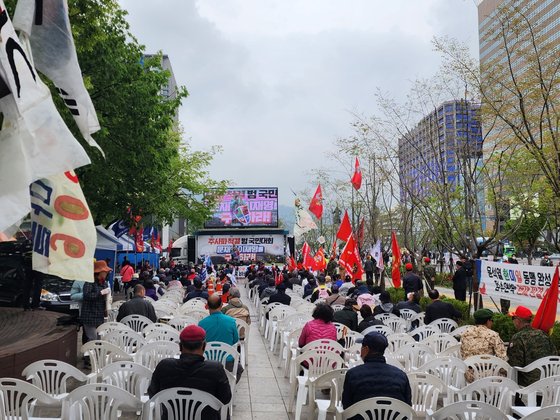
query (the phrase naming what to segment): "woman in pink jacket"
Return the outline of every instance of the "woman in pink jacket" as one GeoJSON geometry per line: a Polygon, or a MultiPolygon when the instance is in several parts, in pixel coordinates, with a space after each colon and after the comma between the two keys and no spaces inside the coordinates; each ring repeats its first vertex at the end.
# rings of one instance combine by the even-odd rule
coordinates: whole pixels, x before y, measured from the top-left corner
{"type": "Polygon", "coordinates": [[[330,339],[336,341],[337,339],[337,331],[335,326],[332,321],[333,321],[334,311],[331,306],[325,303],[321,303],[317,305],[312,314],[313,320],[307,322],[303,328],[298,343],[300,348],[313,341],[321,339],[330,339]]]}

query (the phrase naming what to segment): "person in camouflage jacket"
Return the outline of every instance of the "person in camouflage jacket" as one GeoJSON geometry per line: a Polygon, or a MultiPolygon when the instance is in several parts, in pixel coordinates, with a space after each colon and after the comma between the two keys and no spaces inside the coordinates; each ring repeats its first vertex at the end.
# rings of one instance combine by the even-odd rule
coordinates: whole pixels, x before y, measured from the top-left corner
{"type": "MultiPolygon", "coordinates": [[[[513,366],[524,367],[536,360],[544,357],[557,355],[557,350],[555,346],[548,335],[539,329],[534,329],[531,325],[532,313],[527,307],[519,306],[514,313],[509,314],[512,316],[514,325],[518,332],[512,336],[507,352],[510,365],[513,366]]],[[[534,370],[528,373],[522,372],[518,372],[518,384],[523,387],[532,384],[540,379],[540,370],[534,370]]]]}

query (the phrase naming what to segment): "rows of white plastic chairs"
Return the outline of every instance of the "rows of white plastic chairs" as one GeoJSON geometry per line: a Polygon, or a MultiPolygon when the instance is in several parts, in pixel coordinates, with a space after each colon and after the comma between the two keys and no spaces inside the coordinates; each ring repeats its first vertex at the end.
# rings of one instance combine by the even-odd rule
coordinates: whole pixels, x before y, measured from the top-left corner
{"type": "Polygon", "coordinates": [[[254,288],[250,295],[257,309],[259,330],[268,341],[271,351],[279,355],[280,365],[290,383],[289,410],[295,412],[295,419],[299,420],[303,417],[324,419],[328,416],[345,419],[361,413],[365,418],[394,418],[385,411],[399,410],[409,418],[427,418],[442,419],[449,415],[472,414],[479,418],[503,419],[514,414],[527,419],[540,418],[547,412],[555,412],[560,419],[560,357],[549,357],[541,359],[524,368],[513,367],[501,359],[493,356],[475,356],[461,360],[459,336],[471,326],[458,327],[452,319],[439,319],[428,325],[423,325],[423,315],[401,310],[401,318],[389,313],[376,316],[385,324],[369,327],[360,334],[336,323],[338,341],[316,340],[299,349],[298,340],[305,323],[312,319],[311,314],[315,305],[301,298],[302,289],[295,287],[287,292],[292,297],[290,306],[275,303],[267,304],[268,299],[260,300],[254,288]],[[341,408],[341,394],[346,370],[361,363],[360,346],[355,340],[372,331],[377,331],[387,336],[389,345],[385,353],[387,362],[405,371],[408,375],[412,391],[412,406],[387,398],[377,398],[358,403],[346,410],[341,408]],[[528,372],[537,368],[541,373],[541,380],[527,388],[520,388],[516,382],[517,371],[528,372]],[[515,392],[521,395],[527,407],[513,407],[515,392]],[[330,398],[321,400],[318,390],[329,389],[330,398]],[[465,379],[466,371],[470,369],[475,381],[468,384],[465,379]],[[541,405],[537,407],[537,396],[542,397],[541,405]],[[415,320],[419,327],[411,329],[415,320]]]}
{"type": "MultiPolygon", "coordinates": [[[[169,419],[200,419],[201,412],[207,406],[220,411],[223,419],[232,414],[233,400],[225,407],[213,396],[201,391],[185,388],[174,388],[162,391],[150,399],[146,393],[153,371],[161,359],[179,356],[179,333],[186,325],[195,324],[208,314],[200,300],[190,301],[181,305],[183,297],[182,289],[165,293],[166,298],[154,303],[174,309],[165,319],[168,323],[155,323],[140,315],[129,315],[119,322],[109,321],[96,328],[100,339],[88,342],[82,346],[81,353],[90,359],[91,372],[87,375],[75,367],[58,360],[42,360],[31,364],[21,373],[29,382],[11,378],[0,378],[0,419],[27,418],[33,415],[37,407],[44,405],[49,408],[60,409],[60,418],[67,419],[116,420],[124,410],[147,420],[161,418],[161,408],[166,407],[169,419]],[[70,380],[79,382],[80,386],[68,392],[70,380]]],[[[250,326],[241,320],[237,320],[238,329],[244,340],[236,347],[219,342],[206,343],[205,359],[221,362],[224,366],[230,356],[234,360],[232,372],[226,369],[233,397],[235,393],[236,377],[238,363],[246,363],[247,359],[240,356],[247,353],[250,326]]],[[[121,304],[115,301],[116,308],[121,304]]]]}

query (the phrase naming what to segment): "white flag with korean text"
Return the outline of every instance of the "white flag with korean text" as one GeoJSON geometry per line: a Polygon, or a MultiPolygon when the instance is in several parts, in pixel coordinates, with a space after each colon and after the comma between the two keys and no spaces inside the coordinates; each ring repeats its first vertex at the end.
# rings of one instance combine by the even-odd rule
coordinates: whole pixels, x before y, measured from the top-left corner
{"type": "Polygon", "coordinates": [[[33,182],[30,188],[31,202],[32,240],[33,244],[32,263],[33,269],[43,273],[60,277],[67,280],[77,280],[89,282],[93,282],[93,261],[97,238],[95,226],[76,174],[72,170],[33,182]]]}
{"type": "Polygon", "coordinates": [[[376,260],[376,267],[382,270],[384,268],[384,264],[381,246],[381,240],[378,240],[373,248],[371,249],[370,253],[372,257],[376,260]]]}
{"type": "Polygon", "coordinates": [[[90,160],[85,151],[69,130],[56,109],[49,90],[41,80],[33,66],[33,59],[18,38],[7,13],[4,3],[0,0],[0,111],[4,117],[0,134],[0,232],[17,223],[30,211],[29,185],[34,181],[90,164],[90,160]]]}
{"type": "Polygon", "coordinates": [[[20,31],[20,37],[26,36],[29,40],[35,67],[55,84],[61,96],[74,118],[83,136],[90,145],[96,147],[103,153],[101,149],[90,135],[101,129],[98,120],[93,104],[84,84],[80,67],[78,61],[68,15],[67,0],[43,0],[39,3],[35,0],[19,0],[15,11],[13,20],[15,29],[20,31]]]}

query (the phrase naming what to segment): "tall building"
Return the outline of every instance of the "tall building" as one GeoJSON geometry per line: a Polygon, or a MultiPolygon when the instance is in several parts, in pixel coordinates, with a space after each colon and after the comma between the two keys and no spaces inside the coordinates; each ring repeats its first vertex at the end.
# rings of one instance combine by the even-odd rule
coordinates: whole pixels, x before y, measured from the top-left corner
{"type": "MultiPolygon", "coordinates": [[[[551,138],[548,128],[539,124],[546,119],[546,111],[551,110],[552,120],[557,121],[558,82],[552,82],[558,78],[558,54],[560,47],[560,0],[483,0],[478,3],[479,55],[483,96],[487,110],[483,123],[484,140],[484,156],[495,168],[500,166],[491,160],[499,160],[502,151],[507,150],[508,158],[517,153],[529,153],[531,146],[525,147],[533,138],[544,139],[545,149],[547,140],[551,138]]],[[[496,215],[496,207],[488,206],[486,213],[489,223],[495,222],[497,231],[501,231],[506,221],[515,217],[512,213],[512,190],[518,186],[517,179],[514,184],[503,185],[503,195],[498,206],[500,214],[496,215]]],[[[539,165],[531,165],[538,169],[539,165]]]]}
{"type": "Polygon", "coordinates": [[[432,112],[424,117],[409,133],[399,139],[398,146],[399,168],[401,188],[401,202],[410,203],[411,199],[428,197],[434,184],[450,184],[455,187],[463,184],[462,173],[462,165],[475,165],[480,160],[482,151],[482,137],[478,105],[467,101],[457,100],[445,102],[432,112]]]}

